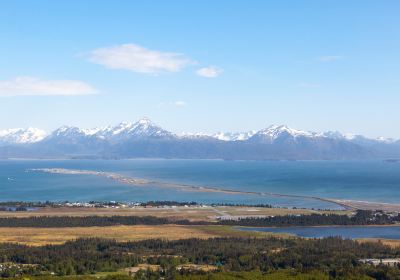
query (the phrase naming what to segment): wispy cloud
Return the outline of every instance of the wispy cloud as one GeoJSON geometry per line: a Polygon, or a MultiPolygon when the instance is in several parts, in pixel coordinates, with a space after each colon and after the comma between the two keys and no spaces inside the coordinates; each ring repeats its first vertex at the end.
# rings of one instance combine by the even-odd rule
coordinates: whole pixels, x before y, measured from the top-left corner
{"type": "Polygon", "coordinates": [[[207,67],[201,68],[196,71],[197,75],[202,76],[200,77],[213,78],[218,77],[223,72],[222,69],[219,68],[215,66],[211,66],[207,67]]]}
{"type": "Polygon", "coordinates": [[[319,88],[320,86],[320,84],[314,83],[302,82],[296,85],[299,87],[306,88],[319,88]]]}
{"type": "Polygon", "coordinates": [[[323,62],[331,62],[336,61],[343,58],[342,56],[336,55],[324,55],[326,56],[321,56],[317,58],[318,61],[323,62]]]}
{"type": "Polygon", "coordinates": [[[0,97],[25,96],[67,96],[88,95],[96,93],[96,89],[90,85],[84,82],[75,80],[45,80],[33,77],[18,77],[12,80],[0,81],[0,97]]]}
{"type": "Polygon", "coordinates": [[[136,44],[124,44],[115,46],[100,48],[93,50],[90,54],[89,60],[94,63],[105,66],[106,68],[127,70],[140,73],[155,74],[162,72],[177,72],[189,65],[194,63],[191,59],[179,53],[158,51],[148,49],[136,44]]]}

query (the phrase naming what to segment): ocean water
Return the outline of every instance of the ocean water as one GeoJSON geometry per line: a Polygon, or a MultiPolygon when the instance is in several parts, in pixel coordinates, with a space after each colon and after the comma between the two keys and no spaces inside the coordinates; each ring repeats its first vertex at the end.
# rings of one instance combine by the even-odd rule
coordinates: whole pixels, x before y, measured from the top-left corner
{"type": "Polygon", "coordinates": [[[391,163],[379,161],[247,161],[137,159],[133,160],[8,160],[0,161],[0,201],[15,201],[19,200],[30,201],[88,201],[92,200],[105,201],[137,201],[164,200],[233,203],[268,203],[278,206],[316,208],[339,208],[335,204],[309,199],[218,193],[212,193],[167,189],[154,186],[147,187],[126,185],[109,179],[90,175],[76,175],[52,174],[37,172],[26,172],[27,169],[38,168],[55,168],[80,169],[118,173],[129,176],[164,182],[191,184],[197,186],[206,186],[245,191],[268,192],[284,194],[311,196],[326,198],[347,199],[394,203],[400,203],[400,163],[391,163]]]}
{"type": "Polygon", "coordinates": [[[400,239],[400,226],[327,226],[325,227],[294,227],[272,228],[240,228],[240,230],[251,231],[267,232],[278,233],[287,233],[295,235],[301,237],[313,238],[336,237],[340,237],[348,239],[369,238],[396,239],[400,239]]]}

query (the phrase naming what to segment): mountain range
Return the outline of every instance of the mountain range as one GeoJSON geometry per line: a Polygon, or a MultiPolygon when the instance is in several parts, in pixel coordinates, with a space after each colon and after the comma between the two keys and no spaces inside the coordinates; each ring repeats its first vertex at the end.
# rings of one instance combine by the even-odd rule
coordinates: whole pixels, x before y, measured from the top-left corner
{"type": "Polygon", "coordinates": [[[352,135],[335,132],[327,132],[321,133],[298,130],[282,125],[273,125],[261,130],[235,133],[229,132],[222,132],[214,134],[194,133],[185,133],[178,135],[162,128],[147,118],[143,118],[134,123],[126,122],[104,128],[86,129],[68,126],[63,126],[48,134],[44,130],[33,128],[0,130],[0,158],[136,158],[140,157],[151,158],[192,158],[240,160],[302,160],[321,159],[325,160],[336,159],[394,159],[400,157],[400,140],[382,138],[372,139],[359,135],[352,135]]]}

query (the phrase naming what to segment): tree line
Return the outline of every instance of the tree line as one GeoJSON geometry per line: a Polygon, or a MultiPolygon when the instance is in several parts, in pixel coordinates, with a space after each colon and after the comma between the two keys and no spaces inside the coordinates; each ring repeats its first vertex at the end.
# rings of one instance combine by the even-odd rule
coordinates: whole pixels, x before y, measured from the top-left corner
{"type": "Polygon", "coordinates": [[[220,225],[241,226],[262,227],[307,226],[334,225],[377,225],[394,224],[400,221],[400,215],[393,216],[380,212],[359,210],[353,216],[334,214],[287,215],[256,218],[243,218],[236,220],[223,220],[216,222],[180,220],[150,216],[82,216],[78,217],[72,216],[42,216],[20,217],[8,217],[0,218],[0,227],[42,227],[46,228],[65,227],[81,227],[104,226],[131,225],[160,225],[167,224],[190,225],[220,225]]]}
{"type": "Polygon", "coordinates": [[[242,226],[259,227],[278,227],[301,226],[312,226],[335,225],[386,225],[398,223],[400,220],[400,215],[389,215],[385,213],[365,210],[358,210],[354,215],[322,214],[296,215],[287,215],[256,218],[242,218],[238,220],[223,220],[218,223],[222,225],[242,226]]]}

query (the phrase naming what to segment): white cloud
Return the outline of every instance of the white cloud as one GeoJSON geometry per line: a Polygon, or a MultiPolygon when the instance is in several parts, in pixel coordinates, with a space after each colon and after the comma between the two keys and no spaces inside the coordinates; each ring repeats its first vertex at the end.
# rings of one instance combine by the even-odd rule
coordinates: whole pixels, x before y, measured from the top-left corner
{"type": "Polygon", "coordinates": [[[318,61],[325,62],[332,62],[338,60],[342,58],[342,56],[334,55],[328,55],[324,56],[321,56],[317,58],[318,61]]]}
{"type": "Polygon", "coordinates": [[[127,70],[140,73],[155,74],[161,72],[177,72],[190,64],[194,63],[192,60],[179,53],[165,52],[150,50],[136,44],[125,44],[109,47],[99,48],[92,51],[89,58],[91,62],[102,65],[110,69],[118,69],[127,70]]]}
{"type": "Polygon", "coordinates": [[[96,93],[96,89],[90,85],[84,82],[75,80],[43,80],[38,78],[32,77],[18,77],[12,80],[0,81],[0,97],[23,96],[66,96],[87,95],[96,93]]]}
{"type": "Polygon", "coordinates": [[[222,73],[222,69],[220,69],[214,66],[211,66],[207,67],[201,68],[196,71],[197,75],[208,78],[213,78],[217,77],[222,73]]]}

